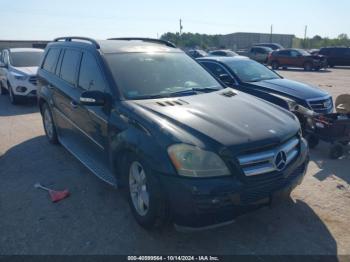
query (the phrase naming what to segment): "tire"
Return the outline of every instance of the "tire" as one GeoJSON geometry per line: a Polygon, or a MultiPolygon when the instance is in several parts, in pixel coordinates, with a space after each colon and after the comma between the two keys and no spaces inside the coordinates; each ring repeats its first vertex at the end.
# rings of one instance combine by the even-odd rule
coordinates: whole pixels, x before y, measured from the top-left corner
{"type": "Polygon", "coordinates": [[[341,155],[342,157],[344,153],[343,146],[340,144],[337,144],[333,145],[330,149],[329,155],[331,159],[337,159],[341,157],[341,155]]]}
{"type": "Polygon", "coordinates": [[[57,135],[56,128],[52,115],[52,113],[47,103],[44,103],[42,107],[42,115],[44,130],[47,138],[51,144],[59,144],[57,135]]]}
{"type": "Polygon", "coordinates": [[[308,142],[309,148],[312,149],[316,148],[316,147],[319,143],[319,138],[315,135],[308,135],[306,138],[308,142]]]}
{"type": "Polygon", "coordinates": [[[0,82],[0,96],[3,95],[4,95],[8,92],[7,91],[3,86],[1,80],[0,82]]]}
{"type": "Polygon", "coordinates": [[[329,64],[330,69],[331,68],[334,68],[334,65],[333,64],[329,64]]]}
{"type": "Polygon", "coordinates": [[[288,69],[288,67],[284,67],[281,69],[286,70],[288,69]]]}
{"type": "Polygon", "coordinates": [[[280,66],[278,61],[273,61],[271,64],[272,69],[274,70],[278,70],[280,66]]]}
{"type": "Polygon", "coordinates": [[[133,153],[129,153],[126,159],[123,174],[123,176],[126,181],[126,191],[129,204],[134,217],[139,225],[148,230],[165,227],[165,225],[169,223],[170,218],[170,214],[166,199],[159,182],[157,178],[152,174],[151,170],[142,159],[133,153]]]}
{"type": "Polygon", "coordinates": [[[307,71],[312,71],[312,64],[310,62],[306,62],[304,65],[304,70],[307,71]]]}
{"type": "Polygon", "coordinates": [[[11,104],[15,105],[19,104],[20,100],[20,99],[17,95],[16,96],[13,92],[11,85],[8,83],[9,98],[11,103],[11,104]]]}

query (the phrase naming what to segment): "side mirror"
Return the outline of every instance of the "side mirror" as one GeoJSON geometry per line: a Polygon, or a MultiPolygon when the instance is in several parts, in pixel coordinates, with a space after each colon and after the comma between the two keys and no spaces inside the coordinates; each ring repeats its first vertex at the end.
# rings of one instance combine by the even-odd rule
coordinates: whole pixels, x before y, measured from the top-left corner
{"type": "Polygon", "coordinates": [[[233,86],[234,84],[234,82],[232,78],[227,74],[221,74],[219,77],[221,81],[225,84],[229,86],[233,86]]]}
{"type": "Polygon", "coordinates": [[[102,106],[104,105],[106,101],[106,97],[104,93],[99,91],[86,91],[82,93],[80,98],[79,100],[81,104],[88,106],[102,106]]]}

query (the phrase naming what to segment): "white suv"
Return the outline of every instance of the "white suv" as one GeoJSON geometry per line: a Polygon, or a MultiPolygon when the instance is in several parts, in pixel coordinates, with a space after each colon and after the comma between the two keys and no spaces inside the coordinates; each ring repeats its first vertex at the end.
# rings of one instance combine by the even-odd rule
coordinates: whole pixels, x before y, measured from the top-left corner
{"type": "Polygon", "coordinates": [[[36,91],[37,79],[36,75],[42,56],[44,50],[35,48],[11,48],[3,50],[1,55],[0,62],[0,95],[1,95],[7,92],[9,93],[10,100],[13,105],[19,102],[20,98],[25,97],[36,97],[36,91]]]}

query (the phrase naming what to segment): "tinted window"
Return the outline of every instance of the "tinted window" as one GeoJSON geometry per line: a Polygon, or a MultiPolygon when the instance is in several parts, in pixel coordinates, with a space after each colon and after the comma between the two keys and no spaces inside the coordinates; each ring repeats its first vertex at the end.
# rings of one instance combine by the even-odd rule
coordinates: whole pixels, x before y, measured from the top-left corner
{"type": "Polygon", "coordinates": [[[86,90],[93,90],[104,91],[105,87],[104,80],[99,67],[97,63],[95,58],[89,53],[84,53],[81,64],[80,72],[79,77],[79,87],[86,90]]]}
{"type": "Polygon", "coordinates": [[[276,54],[283,56],[289,56],[290,55],[290,51],[288,50],[282,50],[284,51],[280,51],[276,54]]]}
{"type": "Polygon", "coordinates": [[[10,55],[10,64],[15,67],[32,67],[39,66],[39,64],[41,60],[43,52],[44,51],[38,51],[32,52],[28,51],[26,52],[11,52],[10,55]]]}
{"type": "Polygon", "coordinates": [[[241,60],[233,61],[232,60],[226,63],[225,62],[226,66],[229,66],[236,76],[237,77],[243,82],[255,82],[264,80],[279,79],[280,77],[275,73],[269,69],[265,66],[255,61],[248,59],[245,60],[241,60]]]}
{"type": "Polygon", "coordinates": [[[290,52],[291,57],[298,57],[299,53],[298,51],[293,50],[291,51],[290,52]]]}
{"type": "Polygon", "coordinates": [[[60,74],[61,78],[69,83],[74,85],[75,83],[77,69],[79,65],[80,53],[79,51],[71,50],[66,50],[64,54],[63,61],[62,61],[60,74]]]}
{"type": "Polygon", "coordinates": [[[220,75],[225,74],[227,74],[226,70],[223,67],[216,63],[210,62],[202,62],[203,65],[212,73],[217,77],[220,77],[220,75]]]}
{"type": "Polygon", "coordinates": [[[220,84],[203,68],[195,61],[184,53],[131,53],[107,54],[106,58],[114,77],[115,81],[122,92],[127,99],[145,99],[160,95],[165,96],[176,95],[175,92],[180,92],[186,90],[212,88],[221,89],[220,84]]]}
{"type": "Polygon", "coordinates": [[[52,73],[54,73],[56,68],[57,61],[60,53],[60,49],[58,49],[54,48],[56,49],[51,49],[49,50],[44,62],[43,69],[44,69],[52,73]]]}

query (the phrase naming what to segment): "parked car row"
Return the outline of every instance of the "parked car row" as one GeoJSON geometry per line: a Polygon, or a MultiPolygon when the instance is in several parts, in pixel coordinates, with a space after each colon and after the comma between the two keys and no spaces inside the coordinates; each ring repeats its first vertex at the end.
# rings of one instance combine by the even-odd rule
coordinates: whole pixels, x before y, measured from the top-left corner
{"type": "Polygon", "coordinates": [[[235,56],[237,55],[246,56],[258,62],[270,65],[275,70],[280,68],[287,69],[288,67],[299,68],[303,68],[305,71],[318,70],[329,67],[340,66],[350,66],[350,47],[329,47],[318,49],[307,50],[290,48],[286,49],[282,46],[276,43],[261,43],[259,44],[254,44],[248,51],[244,50],[239,50],[236,52],[229,50],[216,50],[209,52],[209,54],[201,50],[192,50],[188,53],[191,57],[196,58],[210,56],[235,56]],[[200,52],[200,55],[193,55],[197,52],[200,52]]]}
{"type": "MultiPolygon", "coordinates": [[[[319,113],[327,113],[333,111],[333,102],[329,94],[315,87],[285,79],[263,65],[250,59],[236,55],[202,57],[194,60],[171,43],[156,39],[134,38],[116,38],[98,41],[89,38],[73,37],[61,37],[48,44],[44,52],[36,50],[41,56],[34,85],[46,135],[51,144],[61,144],[97,176],[109,184],[119,187],[125,191],[133,214],[138,223],[146,228],[160,227],[170,221],[183,227],[204,227],[226,223],[241,214],[268,204],[273,200],[288,197],[293,189],[302,182],[309,160],[307,143],[303,136],[299,118],[291,112],[298,105],[319,113]]],[[[15,77],[25,72],[19,65],[28,66],[30,62],[14,63],[13,55],[20,50],[9,49],[0,69],[7,73],[2,76],[1,87],[16,95],[21,86],[26,87],[26,81],[33,77],[31,73],[16,82],[10,82],[9,77],[15,77]]]]}

